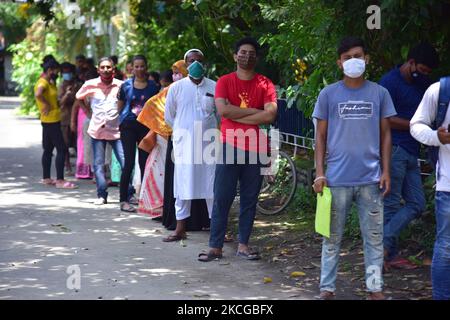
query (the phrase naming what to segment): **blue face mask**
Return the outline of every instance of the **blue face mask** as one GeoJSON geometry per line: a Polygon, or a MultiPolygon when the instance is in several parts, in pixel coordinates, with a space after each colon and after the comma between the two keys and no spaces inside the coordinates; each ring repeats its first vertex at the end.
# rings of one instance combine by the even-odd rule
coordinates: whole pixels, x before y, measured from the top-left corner
{"type": "Polygon", "coordinates": [[[205,69],[203,65],[198,61],[195,61],[190,65],[188,67],[189,76],[196,80],[199,80],[203,78],[205,73],[205,69]]]}
{"type": "Polygon", "coordinates": [[[62,73],[62,76],[63,80],[68,81],[70,81],[72,78],[72,74],[70,73],[62,73]]]}

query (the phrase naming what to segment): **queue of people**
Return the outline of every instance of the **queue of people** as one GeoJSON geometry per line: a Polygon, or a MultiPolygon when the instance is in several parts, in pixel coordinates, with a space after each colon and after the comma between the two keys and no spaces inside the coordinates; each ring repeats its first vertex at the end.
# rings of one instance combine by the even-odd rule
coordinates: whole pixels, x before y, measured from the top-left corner
{"type": "MultiPolygon", "coordinates": [[[[148,71],[148,62],[143,55],[134,56],[127,66],[125,72],[117,71],[117,57],[101,57],[96,70],[90,60],[81,55],[77,56],[75,66],[67,62],[60,65],[52,56],[43,62],[43,72],[35,87],[36,99],[41,115],[43,131],[43,183],[66,189],[78,188],[75,184],[64,179],[64,166],[68,174],[72,173],[67,146],[76,145],[77,153],[75,176],[82,179],[95,177],[97,192],[96,206],[108,203],[107,146],[111,147],[120,167],[120,211],[144,213],[173,232],[163,242],[173,242],[186,239],[189,231],[210,230],[209,250],[198,255],[199,262],[208,262],[222,258],[229,212],[239,186],[240,198],[238,247],[235,256],[247,260],[258,260],[261,256],[249,246],[263,174],[261,158],[270,153],[269,140],[259,126],[273,123],[277,115],[277,93],[271,80],[255,71],[260,55],[260,46],[254,38],[246,37],[237,42],[233,52],[236,70],[219,78],[217,82],[206,77],[205,56],[200,49],[187,50],[182,60],[177,61],[161,75],[148,71]],[[57,151],[55,162],[57,174],[56,181],[50,178],[52,154],[54,147],[57,151]],[[58,91],[55,83],[60,70],[64,78],[58,91]],[[133,184],[133,172],[140,183],[140,191],[133,184]]],[[[433,298],[450,300],[450,140],[449,125],[450,79],[432,85],[429,75],[440,63],[435,48],[424,42],[411,49],[405,62],[386,73],[378,84],[365,78],[366,65],[372,63],[367,48],[361,38],[345,37],[339,45],[337,65],[344,75],[342,80],[325,87],[318,96],[313,115],[317,122],[315,158],[317,172],[313,187],[317,194],[329,187],[332,195],[330,237],[323,238],[319,299],[334,299],[338,265],[345,223],[352,204],[357,205],[363,241],[368,299],[383,300],[383,273],[391,268],[410,269],[418,267],[398,254],[398,239],[401,231],[424,211],[425,200],[418,162],[420,143],[436,147],[437,160],[436,211],[437,233],[432,266],[433,298]]]]}

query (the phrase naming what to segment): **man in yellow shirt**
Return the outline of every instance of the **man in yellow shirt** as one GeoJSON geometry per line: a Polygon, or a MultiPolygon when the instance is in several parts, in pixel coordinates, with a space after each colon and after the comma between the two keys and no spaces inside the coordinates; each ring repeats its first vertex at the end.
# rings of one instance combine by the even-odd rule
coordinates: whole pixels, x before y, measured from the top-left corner
{"type": "Polygon", "coordinates": [[[56,61],[52,59],[43,64],[44,71],[34,87],[36,102],[40,112],[40,118],[43,129],[43,147],[44,151],[42,156],[43,178],[42,183],[49,185],[56,185],[57,188],[72,189],[78,187],[74,184],[64,180],[64,167],[66,148],[62,134],[60,120],[61,122],[61,112],[58,105],[56,84],[54,84],[58,76],[59,69],[59,65],[56,61]],[[57,154],[55,161],[57,176],[56,182],[51,179],[51,166],[53,150],[56,146],[57,154]]]}

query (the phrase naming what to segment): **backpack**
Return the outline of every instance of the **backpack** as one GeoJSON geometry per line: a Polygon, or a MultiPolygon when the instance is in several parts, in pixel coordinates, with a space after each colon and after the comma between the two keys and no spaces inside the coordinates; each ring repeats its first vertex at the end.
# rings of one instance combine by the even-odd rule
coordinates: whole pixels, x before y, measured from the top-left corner
{"type": "MultiPolygon", "coordinates": [[[[444,121],[450,101],[450,76],[446,77],[442,77],[440,80],[440,87],[439,94],[438,107],[435,120],[432,124],[432,129],[437,130],[441,126],[444,121]]],[[[428,155],[429,161],[434,170],[436,170],[436,165],[438,161],[439,157],[439,147],[433,146],[428,146],[428,155]]]]}

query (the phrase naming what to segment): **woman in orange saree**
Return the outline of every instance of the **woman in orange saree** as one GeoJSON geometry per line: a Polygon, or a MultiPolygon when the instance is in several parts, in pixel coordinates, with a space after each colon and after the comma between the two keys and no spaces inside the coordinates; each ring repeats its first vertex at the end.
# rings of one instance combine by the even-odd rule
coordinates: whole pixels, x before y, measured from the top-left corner
{"type": "MultiPolygon", "coordinates": [[[[172,129],[165,123],[164,116],[164,111],[166,98],[169,86],[168,86],[147,101],[137,119],[141,123],[148,127],[151,131],[144,140],[143,148],[151,148],[146,164],[139,199],[138,212],[150,215],[153,218],[157,218],[162,217],[164,201],[164,179],[166,156],[168,143],[168,139],[172,133],[172,129]]],[[[181,79],[188,74],[184,60],[176,61],[172,66],[173,76],[174,81],[181,79]]]]}

